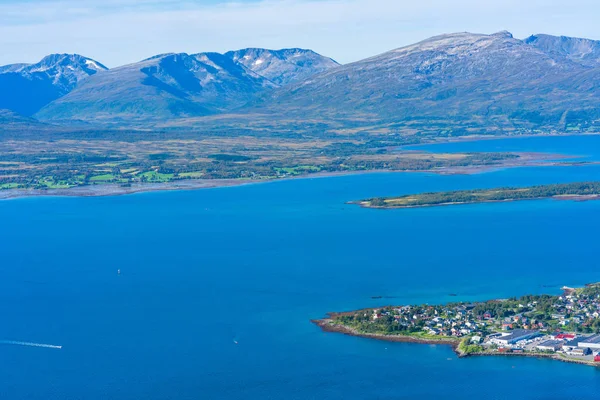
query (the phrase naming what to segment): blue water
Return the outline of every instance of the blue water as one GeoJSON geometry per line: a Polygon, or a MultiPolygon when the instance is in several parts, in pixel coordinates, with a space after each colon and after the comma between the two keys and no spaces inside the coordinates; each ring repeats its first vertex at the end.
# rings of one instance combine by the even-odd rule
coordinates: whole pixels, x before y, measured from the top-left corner
{"type": "MultiPolygon", "coordinates": [[[[535,292],[559,293],[559,287],[600,280],[597,231],[600,224],[600,202],[535,201],[404,210],[370,210],[344,204],[350,199],[424,191],[574,181],[598,179],[599,166],[510,169],[469,176],[402,173],[387,173],[284,181],[265,184],[185,192],[164,192],[100,198],[33,198],[0,202],[0,339],[64,346],[60,349],[0,345],[0,398],[5,399],[410,399],[463,399],[471,393],[486,399],[599,399],[600,369],[545,360],[483,357],[458,360],[448,347],[380,342],[322,332],[308,321],[327,312],[379,305],[485,299],[535,292]],[[394,299],[372,300],[371,296],[390,296],[394,299]]],[[[582,138],[582,150],[590,145],[582,138]]]]}
{"type": "Polygon", "coordinates": [[[405,148],[411,150],[423,150],[435,152],[503,152],[507,151],[538,152],[576,156],[578,161],[600,161],[600,135],[574,136],[555,137],[549,136],[535,137],[520,137],[504,139],[496,139],[456,142],[423,145],[407,146],[405,148]]]}

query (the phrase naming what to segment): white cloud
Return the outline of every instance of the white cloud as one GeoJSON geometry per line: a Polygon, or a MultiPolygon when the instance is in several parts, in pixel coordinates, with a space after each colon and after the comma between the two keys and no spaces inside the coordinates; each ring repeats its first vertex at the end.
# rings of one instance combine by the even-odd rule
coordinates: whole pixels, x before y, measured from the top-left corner
{"type": "Polygon", "coordinates": [[[35,61],[51,52],[77,52],[94,58],[110,66],[136,61],[158,53],[173,52],[225,51],[249,46],[274,48],[291,47],[310,48],[344,62],[356,60],[421,40],[430,36],[447,32],[468,31],[489,33],[506,29],[521,37],[534,33],[562,34],[600,39],[596,18],[600,10],[597,0],[512,0],[492,1],[470,0],[269,0],[254,2],[197,2],[177,0],[90,0],[86,1],[64,0],[29,0],[0,5],[0,64],[35,61]]]}

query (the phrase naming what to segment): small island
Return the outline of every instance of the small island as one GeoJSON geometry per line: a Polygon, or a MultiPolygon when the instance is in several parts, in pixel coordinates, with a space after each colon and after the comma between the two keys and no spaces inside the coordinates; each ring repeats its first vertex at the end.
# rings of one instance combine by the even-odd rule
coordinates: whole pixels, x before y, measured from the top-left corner
{"type": "Polygon", "coordinates": [[[600,198],[600,182],[579,182],[577,183],[554,184],[525,187],[511,187],[440,192],[433,192],[385,198],[381,197],[351,202],[367,208],[378,208],[382,209],[423,207],[480,203],[525,200],[532,200],[549,198],[569,200],[594,200],[600,198]]]}
{"type": "Polygon", "coordinates": [[[580,288],[564,287],[562,295],[530,295],[505,299],[468,303],[464,302],[439,305],[388,306],[347,312],[330,313],[327,318],[311,321],[327,332],[336,332],[354,336],[390,341],[450,345],[459,357],[490,355],[539,357],[600,367],[600,282],[580,288]]]}

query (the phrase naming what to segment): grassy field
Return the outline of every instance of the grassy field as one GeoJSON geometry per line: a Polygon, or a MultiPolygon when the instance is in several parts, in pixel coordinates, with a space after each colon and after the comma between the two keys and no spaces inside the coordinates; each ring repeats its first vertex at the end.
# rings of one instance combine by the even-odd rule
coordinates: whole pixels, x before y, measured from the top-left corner
{"type": "Polygon", "coordinates": [[[275,168],[275,171],[280,175],[288,175],[295,176],[304,174],[308,173],[312,173],[321,171],[321,167],[312,165],[304,165],[300,166],[290,167],[279,168],[275,168]]]}
{"type": "Polygon", "coordinates": [[[3,183],[5,184],[0,184],[0,190],[5,189],[15,189],[20,187],[21,185],[17,183],[3,183]]]}
{"type": "Polygon", "coordinates": [[[397,147],[418,142],[417,138],[394,135],[388,130],[366,133],[359,130],[333,136],[329,134],[309,135],[300,134],[290,128],[289,132],[265,135],[260,129],[251,134],[234,136],[226,132],[148,131],[89,131],[41,133],[27,132],[0,135],[0,189],[29,188],[46,189],[105,184],[162,183],[188,179],[270,179],[304,175],[320,172],[343,172],[380,170],[401,171],[422,171],[456,167],[501,165],[508,160],[519,159],[518,155],[507,153],[439,154],[419,152],[399,152],[397,147]]]}
{"type": "Polygon", "coordinates": [[[174,173],[162,173],[155,171],[147,171],[149,172],[144,172],[138,175],[141,178],[143,182],[168,182],[174,179],[174,173]]]}
{"type": "Polygon", "coordinates": [[[111,174],[105,174],[101,175],[92,176],[89,181],[96,182],[109,182],[113,181],[117,179],[115,175],[111,174]]]}

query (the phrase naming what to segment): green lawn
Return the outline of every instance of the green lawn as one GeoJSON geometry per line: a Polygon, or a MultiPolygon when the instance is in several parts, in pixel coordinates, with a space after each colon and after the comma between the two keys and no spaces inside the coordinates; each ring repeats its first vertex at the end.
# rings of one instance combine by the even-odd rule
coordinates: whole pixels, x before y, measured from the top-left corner
{"type": "Polygon", "coordinates": [[[50,189],[66,189],[71,187],[73,186],[65,182],[53,182],[51,183],[46,183],[46,187],[50,189]]]}
{"type": "Polygon", "coordinates": [[[90,180],[90,181],[95,182],[101,182],[112,181],[116,179],[115,175],[111,174],[102,174],[104,175],[99,175],[91,177],[90,180]]]}
{"type": "Polygon", "coordinates": [[[38,181],[38,185],[41,185],[48,189],[65,189],[74,186],[74,184],[70,184],[69,182],[60,180],[61,181],[57,181],[51,176],[42,178],[38,181]]]}
{"type": "Polygon", "coordinates": [[[20,184],[16,183],[6,183],[4,184],[0,184],[0,190],[5,189],[12,189],[19,188],[20,186],[20,184]]]}
{"type": "Polygon", "coordinates": [[[167,174],[161,173],[154,171],[149,171],[138,175],[138,176],[143,177],[149,182],[167,182],[173,179],[174,174],[167,174]]]}
{"type": "Polygon", "coordinates": [[[279,174],[286,173],[284,174],[297,175],[309,172],[317,172],[321,171],[321,168],[316,166],[306,165],[302,165],[304,166],[289,167],[279,168],[275,168],[275,169],[279,174]]]}

